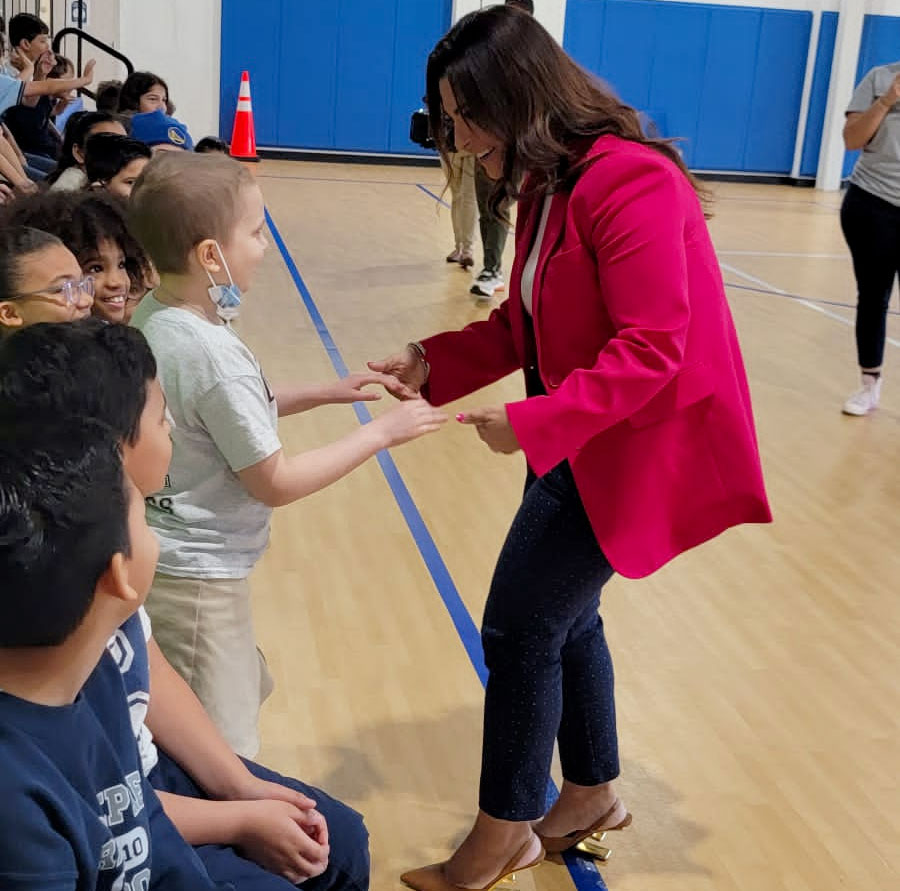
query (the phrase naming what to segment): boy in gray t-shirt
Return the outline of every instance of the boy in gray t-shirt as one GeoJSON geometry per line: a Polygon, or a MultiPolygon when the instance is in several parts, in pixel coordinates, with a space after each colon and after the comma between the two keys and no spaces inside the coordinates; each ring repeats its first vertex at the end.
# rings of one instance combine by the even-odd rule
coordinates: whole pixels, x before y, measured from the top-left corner
{"type": "Polygon", "coordinates": [[[161,285],[140,304],[132,320],[151,344],[173,421],[173,457],[165,489],[148,499],[148,519],[161,539],[160,563],[147,604],[159,645],[173,666],[184,676],[236,752],[251,759],[259,749],[258,713],[272,685],[254,638],[247,577],[267,545],[271,510],[321,489],[344,476],[380,450],[437,430],[447,417],[420,399],[410,399],[332,444],[295,456],[285,456],[277,431],[277,419],[321,405],[379,398],[361,389],[377,382],[401,397],[412,395],[393,377],[372,373],[351,376],[338,383],[320,386],[271,388],[255,358],[228,325],[266,250],[264,200],[250,173],[223,155],[180,152],[160,155],[147,169],[134,189],[129,209],[131,225],[159,271],[161,285]]]}

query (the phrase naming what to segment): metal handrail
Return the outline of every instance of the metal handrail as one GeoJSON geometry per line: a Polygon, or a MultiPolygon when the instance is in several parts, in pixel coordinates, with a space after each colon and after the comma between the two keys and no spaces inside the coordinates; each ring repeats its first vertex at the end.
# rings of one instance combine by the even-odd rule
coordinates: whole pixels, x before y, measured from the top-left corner
{"type": "MultiPolygon", "coordinates": [[[[104,42],[79,28],[70,27],[62,30],[55,35],[53,42],[54,53],[59,53],[63,40],[68,36],[74,36],[78,38],[76,68],[79,77],[83,70],[82,64],[83,45],[85,41],[119,61],[124,65],[129,76],[136,70],[129,58],[104,42]]],[[[81,92],[93,99],[97,98],[95,93],[88,88],[83,88],[81,92]]]]}

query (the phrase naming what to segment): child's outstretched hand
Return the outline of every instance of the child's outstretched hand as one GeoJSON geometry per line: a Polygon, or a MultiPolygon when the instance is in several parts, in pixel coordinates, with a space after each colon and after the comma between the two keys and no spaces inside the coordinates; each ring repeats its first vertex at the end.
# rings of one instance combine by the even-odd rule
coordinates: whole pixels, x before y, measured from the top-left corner
{"type": "Polygon", "coordinates": [[[82,77],[79,80],[82,86],[88,86],[93,82],[96,63],[96,59],[90,59],[84,66],[82,77]]]}
{"type": "Polygon", "coordinates": [[[415,397],[416,393],[392,375],[378,372],[365,372],[347,375],[334,385],[331,402],[336,403],[351,403],[359,401],[376,401],[381,399],[381,394],[376,391],[367,391],[362,388],[373,385],[379,385],[397,398],[406,399],[415,397]]]}
{"type": "Polygon", "coordinates": [[[438,431],[448,419],[447,415],[420,397],[417,397],[406,401],[390,411],[380,416],[371,423],[384,437],[384,447],[387,448],[405,443],[424,435],[438,431]]]}

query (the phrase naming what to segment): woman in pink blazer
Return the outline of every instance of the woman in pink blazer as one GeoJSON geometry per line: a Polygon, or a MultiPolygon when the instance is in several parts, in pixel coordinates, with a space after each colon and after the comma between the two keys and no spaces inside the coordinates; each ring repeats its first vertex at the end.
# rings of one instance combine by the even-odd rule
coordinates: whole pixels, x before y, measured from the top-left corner
{"type": "Polygon", "coordinates": [[[496,567],[484,615],[482,638],[489,675],[486,696],[479,814],[471,834],[448,862],[404,874],[404,882],[422,891],[487,888],[512,871],[539,864],[545,851],[562,852],[598,830],[625,828],[631,818],[612,785],[619,772],[612,667],[598,611],[600,590],[615,571],[633,579],[648,575],[679,554],[738,524],[770,522],[744,366],[696,185],[670,144],[643,136],[636,112],[616,100],[567,56],[537,22],[515,9],[494,6],[463,18],[433,50],[426,75],[433,127],[442,153],[454,141],[457,148],[475,154],[497,184],[493,205],[515,197],[520,203],[509,298],[485,321],[426,339],[371,367],[394,374],[437,405],[459,398],[522,368],[529,398],[506,405],[477,409],[460,416],[494,452],[524,452],[530,470],[527,488],[496,567]],[[554,742],[558,741],[564,781],[559,800],[547,811],[546,796],[554,742]]]}

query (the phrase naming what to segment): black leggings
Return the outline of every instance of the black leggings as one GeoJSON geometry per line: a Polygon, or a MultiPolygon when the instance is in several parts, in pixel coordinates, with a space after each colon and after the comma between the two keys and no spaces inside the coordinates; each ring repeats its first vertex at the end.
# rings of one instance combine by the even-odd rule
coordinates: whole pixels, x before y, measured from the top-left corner
{"type": "Polygon", "coordinates": [[[900,208],[852,184],[848,189],[841,208],[841,223],[843,232],[851,253],[858,290],[858,301],[856,321],[856,338],[859,366],[865,369],[876,369],[882,365],[886,334],[886,317],[894,281],[900,270],[900,208]]]}

